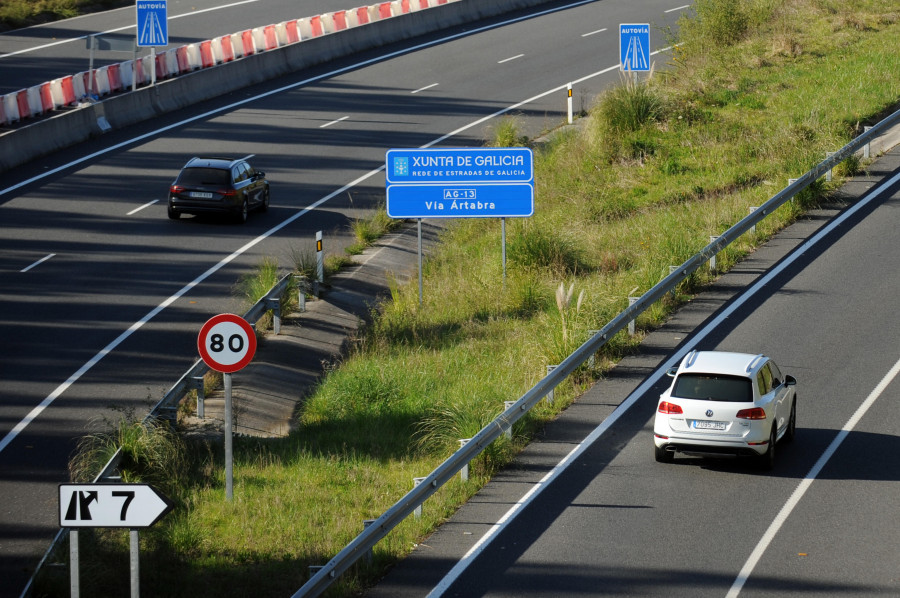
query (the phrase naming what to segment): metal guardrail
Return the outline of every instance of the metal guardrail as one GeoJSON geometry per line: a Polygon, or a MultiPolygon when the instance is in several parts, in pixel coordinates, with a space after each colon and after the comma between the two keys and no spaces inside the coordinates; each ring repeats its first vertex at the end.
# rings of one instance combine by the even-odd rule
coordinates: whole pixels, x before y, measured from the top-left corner
{"type": "Polygon", "coordinates": [[[317,596],[359,559],[365,557],[379,541],[419,507],[443,485],[451,479],[574,371],[593,356],[616,334],[627,327],[636,317],[676,288],[682,281],[770,214],[861,148],[866,147],[872,139],[900,121],[898,110],[862,134],[791,183],[761,206],[723,233],[648,291],[596,333],[521,397],[448,458],[376,520],[372,522],[350,543],[309,579],[292,597],[299,598],[317,596]]]}
{"type": "MultiPolygon", "coordinates": [[[[202,378],[210,370],[203,361],[198,359],[151,410],[143,420],[142,424],[161,419],[175,421],[178,404],[192,389],[202,393],[202,378]]],[[[304,276],[290,273],[283,277],[258,301],[242,317],[253,325],[269,310],[273,310],[273,330],[276,335],[280,332],[281,310],[281,300],[293,279],[297,279],[297,286],[300,297],[300,306],[305,305],[304,294],[309,289],[304,276]]],[[[68,528],[61,528],[48,548],[19,597],[27,598],[31,595],[34,582],[38,574],[68,535],[68,528]]],[[[114,482],[120,479],[116,474],[122,457],[120,447],[91,483],[114,482]]]]}

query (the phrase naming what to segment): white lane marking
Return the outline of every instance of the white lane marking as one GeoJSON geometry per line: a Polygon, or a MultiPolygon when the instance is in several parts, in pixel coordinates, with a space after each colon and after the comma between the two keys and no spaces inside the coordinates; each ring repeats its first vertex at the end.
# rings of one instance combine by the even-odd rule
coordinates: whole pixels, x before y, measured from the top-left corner
{"type": "Polygon", "coordinates": [[[498,61],[498,64],[502,64],[515,60],[524,56],[524,54],[519,54],[514,56],[498,61]]]}
{"type": "Polygon", "coordinates": [[[808,490],[821,471],[837,450],[842,443],[853,430],[865,414],[900,372],[900,361],[899,359],[851,417],[798,486],[772,522],[744,565],[725,598],[736,598],[766,550],[782,526],[808,490]]]}
{"type": "Polygon", "coordinates": [[[418,89],[410,92],[410,93],[415,94],[432,88],[438,86],[438,83],[434,83],[418,89]]]}
{"type": "MultiPolygon", "coordinates": [[[[386,166],[382,165],[319,200],[245,245],[212,267],[130,327],[98,353],[52,392],[8,433],[0,442],[0,453],[33,421],[66,390],[120,344],[166,308],[217,271],[256,245],[292,223],[313,209],[383,171],[386,166]]],[[[572,4],[463,32],[370,59],[310,78],[185,119],[93,153],[48,171],[0,191],[0,196],[67,169],[163,133],[258,100],[365,66],[473,34],[501,27],[537,16],[558,12],[572,7],[591,3],[596,0],[582,0],[572,4]]],[[[428,148],[498,116],[517,109],[530,102],[558,92],[567,86],[559,86],[463,126],[422,146],[428,148]]],[[[619,68],[618,64],[572,82],[578,83],[619,68]]],[[[652,53],[664,52],[667,48],[652,53]]]]}
{"type": "MultiPolygon", "coordinates": [[[[0,59],[31,52],[68,43],[87,39],[89,35],[80,36],[62,40],[0,55],[0,59]]],[[[178,15],[167,17],[169,21],[217,10],[225,9],[244,4],[256,2],[260,0],[244,0],[239,2],[206,9],[198,10],[178,15]]],[[[104,31],[92,34],[97,36],[109,33],[113,33],[136,28],[136,24],[105,30],[104,31]]],[[[78,17],[73,18],[82,18],[89,15],[82,15],[78,17]]],[[[59,25],[59,20],[55,24],[59,25]]]]}
{"type": "Polygon", "coordinates": [[[350,116],[345,116],[340,118],[324,124],[319,127],[320,128],[325,128],[341,122],[348,119],[349,117],[350,116]]]}
{"type": "MultiPolygon", "coordinates": [[[[215,115],[226,112],[253,102],[370,65],[475,34],[499,28],[525,20],[558,12],[571,8],[592,3],[597,0],[580,0],[567,5],[469,30],[375,57],[300,81],[208,111],[204,113],[166,126],[90,154],[6,188],[0,190],[0,196],[62,171],[152,137],[184,126],[193,122],[203,120],[215,115]]],[[[507,109],[495,113],[488,118],[492,117],[565,88],[561,86],[507,109]]],[[[577,83],[605,73],[620,67],[617,65],[572,82],[577,83]]],[[[428,147],[455,134],[451,133],[424,147],[428,147]]],[[[456,131],[464,131],[470,127],[466,126],[456,131]]],[[[650,54],[656,54],[669,48],[665,48],[650,54]]],[[[485,118],[475,123],[480,124],[485,118]]]]}
{"type": "Polygon", "coordinates": [[[663,11],[665,12],[663,13],[669,13],[690,8],[690,5],[684,5],[678,7],[663,11]]]}
{"type": "MultiPolygon", "coordinates": [[[[693,348],[770,282],[845,221],[876,198],[890,186],[900,181],[900,172],[834,219],[768,272],[697,333],[683,349],[675,354],[653,373],[596,428],[543,478],[536,484],[483,535],[429,594],[426,598],[437,598],[443,595],[477,557],[504,528],[578,457],[588,449],[646,393],[659,381],[667,370],[680,362],[686,353],[693,348]]],[[[755,563],[749,562],[740,573],[749,576],[755,563]]],[[[832,455],[827,451],[823,457],[826,461],[832,455]]]]}
{"type": "Polygon", "coordinates": [[[156,199],[143,205],[127,213],[126,215],[132,215],[152,205],[153,205],[159,201],[160,200],[156,199]]]}
{"type": "Polygon", "coordinates": [[[598,30],[597,30],[586,33],[581,35],[581,37],[586,37],[590,36],[607,31],[607,28],[603,28],[598,30]]]}
{"type": "Polygon", "coordinates": [[[52,253],[25,268],[19,271],[20,273],[24,273],[29,271],[39,265],[54,257],[57,254],[52,253]]]}

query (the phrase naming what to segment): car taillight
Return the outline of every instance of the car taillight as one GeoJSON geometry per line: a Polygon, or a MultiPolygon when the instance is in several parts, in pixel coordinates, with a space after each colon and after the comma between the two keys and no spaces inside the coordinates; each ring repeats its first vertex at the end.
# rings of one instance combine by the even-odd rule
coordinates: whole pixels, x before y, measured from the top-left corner
{"type": "Polygon", "coordinates": [[[683,410],[679,405],[670,403],[666,401],[664,401],[659,404],[658,411],[659,413],[670,414],[683,414],[683,410]]]}
{"type": "Polygon", "coordinates": [[[763,420],[767,417],[764,409],[759,407],[749,409],[745,409],[738,411],[735,417],[741,419],[759,420],[763,420]]]}
{"type": "Polygon", "coordinates": [[[233,189],[222,189],[217,192],[220,194],[224,197],[232,197],[236,195],[237,191],[233,189]]]}
{"type": "Polygon", "coordinates": [[[170,193],[176,194],[181,192],[185,189],[183,187],[176,185],[171,185],[170,188],[170,193]]]}

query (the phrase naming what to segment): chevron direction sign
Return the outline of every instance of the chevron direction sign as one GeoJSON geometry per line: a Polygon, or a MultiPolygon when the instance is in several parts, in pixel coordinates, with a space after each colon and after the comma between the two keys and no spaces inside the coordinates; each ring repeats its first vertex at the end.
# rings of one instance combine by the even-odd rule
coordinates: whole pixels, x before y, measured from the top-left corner
{"type": "Polygon", "coordinates": [[[137,24],[137,46],[142,47],[168,46],[167,13],[167,0],[136,0],[137,24]]]}
{"type": "Polygon", "coordinates": [[[153,525],[173,508],[173,503],[154,488],[145,484],[60,484],[59,489],[59,517],[60,527],[71,528],[145,528],[153,525]]]}
{"type": "Polygon", "coordinates": [[[620,63],[622,71],[643,72],[650,71],[650,41],[649,37],[650,29],[649,24],[620,24],[620,63]]]}

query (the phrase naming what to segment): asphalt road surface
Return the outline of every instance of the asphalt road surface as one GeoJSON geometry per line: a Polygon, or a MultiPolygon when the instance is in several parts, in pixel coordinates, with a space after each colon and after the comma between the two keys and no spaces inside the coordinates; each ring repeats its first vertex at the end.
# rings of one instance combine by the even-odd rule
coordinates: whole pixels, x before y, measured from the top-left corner
{"type": "MultiPolygon", "coordinates": [[[[196,333],[211,315],[244,309],[232,293],[236,281],[270,255],[289,268],[292,252],[311,249],[316,231],[325,231],[326,252],[338,253],[351,241],[347,225],[377,208],[384,198],[384,151],[438,142],[447,145],[480,145],[503,115],[515,114],[525,134],[534,136],[563,122],[566,84],[574,81],[576,108],[618,77],[618,23],[674,24],[681,10],[678,2],[609,0],[600,2],[558,3],[373,51],[261,85],[100,138],[4,174],[0,197],[0,381],[0,578],[0,595],[16,595],[58,528],[56,485],[69,479],[65,465],[78,437],[127,413],[144,414],[196,359],[196,333]],[[213,218],[166,219],[165,190],[188,158],[200,154],[243,156],[255,153],[254,164],[267,173],[272,185],[272,206],[266,214],[253,213],[244,227],[213,218]]],[[[250,11],[261,25],[291,16],[267,11],[271,3],[257,3],[250,11]]],[[[87,32],[122,25],[101,22],[111,15],[105,12],[73,25],[87,32]]],[[[654,32],[651,43],[656,50],[666,43],[654,32]]],[[[236,29],[231,21],[222,25],[226,32],[236,29]]]]}

